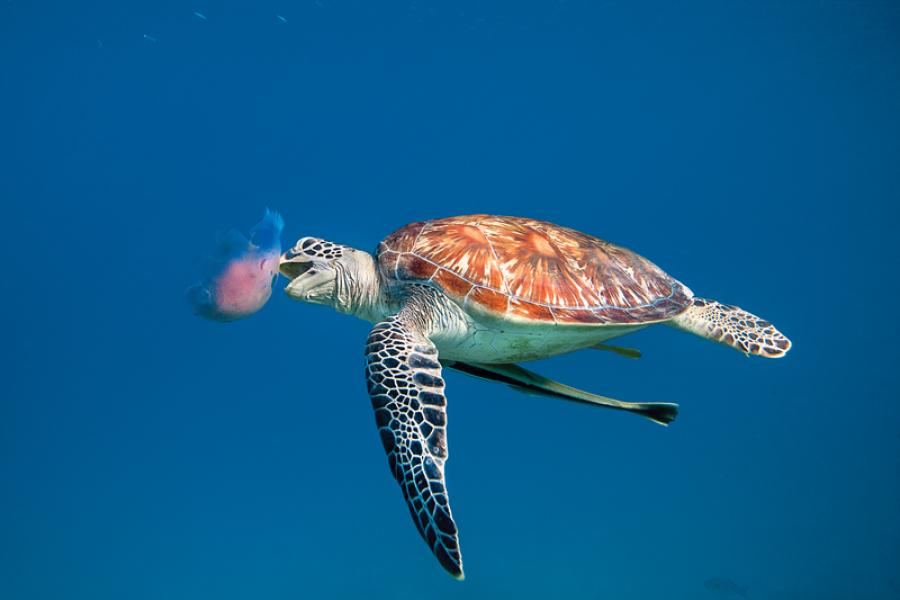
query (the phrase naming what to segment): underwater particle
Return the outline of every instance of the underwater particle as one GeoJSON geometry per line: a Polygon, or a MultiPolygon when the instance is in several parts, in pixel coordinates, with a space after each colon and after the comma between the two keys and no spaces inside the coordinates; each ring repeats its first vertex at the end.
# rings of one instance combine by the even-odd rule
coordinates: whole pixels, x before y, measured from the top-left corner
{"type": "Polygon", "coordinates": [[[720,596],[727,597],[729,596],[734,597],[749,599],[749,588],[740,585],[730,579],[720,578],[711,578],[704,581],[704,586],[708,591],[720,596]]]}
{"type": "Polygon", "coordinates": [[[208,20],[207,19],[207,17],[203,14],[197,11],[194,11],[193,14],[200,19],[204,21],[208,20]]]}
{"type": "Polygon", "coordinates": [[[287,19],[281,15],[280,14],[276,14],[276,18],[282,22],[285,23],[287,22],[287,19]]]}
{"type": "Polygon", "coordinates": [[[260,310],[270,298],[272,287],[278,273],[280,254],[280,235],[283,228],[283,220],[278,213],[267,209],[265,217],[251,229],[249,241],[241,232],[233,230],[220,237],[214,252],[209,260],[206,274],[201,282],[191,287],[187,292],[188,300],[197,315],[207,319],[223,322],[234,321],[251,315],[260,310]]]}
{"type": "Polygon", "coordinates": [[[147,34],[143,34],[143,38],[151,42],[156,43],[157,41],[158,40],[154,37],[147,34]]]}

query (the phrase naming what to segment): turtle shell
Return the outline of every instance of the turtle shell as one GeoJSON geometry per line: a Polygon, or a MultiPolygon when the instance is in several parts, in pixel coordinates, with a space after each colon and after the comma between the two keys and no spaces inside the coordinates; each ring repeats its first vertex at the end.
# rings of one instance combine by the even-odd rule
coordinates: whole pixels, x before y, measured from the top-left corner
{"type": "Polygon", "coordinates": [[[429,283],[440,288],[450,297],[463,306],[513,320],[567,324],[638,324],[667,320],[688,309],[692,296],[691,291],[648,260],[631,251],[577,231],[538,220],[490,215],[469,215],[409,224],[391,234],[378,246],[377,257],[380,273],[388,280],[429,283]]]}

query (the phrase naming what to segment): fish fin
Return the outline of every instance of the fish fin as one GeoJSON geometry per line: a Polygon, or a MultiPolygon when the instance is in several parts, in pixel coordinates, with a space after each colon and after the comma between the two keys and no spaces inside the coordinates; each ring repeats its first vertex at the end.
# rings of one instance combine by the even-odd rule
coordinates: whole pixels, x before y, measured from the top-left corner
{"type": "Polygon", "coordinates": [[[634,359],[641,358],[642,354],[640,350],[633,348],[622,347],[600,343],[590,346],[591,349],[609,351],[624,357],[634,359]]]}
{"type": "Polygon", "coordinates": [[[504,383],[521,392],[558,398],[636,413],[662,425],[667,425],[677,417],[679,405],[671,403],[631,403],[593,394],[555,381],[523,368],[515,364],[494,364],[468,363],[456,361],[445,361],[444,366],[472,376],[504,383]]]}

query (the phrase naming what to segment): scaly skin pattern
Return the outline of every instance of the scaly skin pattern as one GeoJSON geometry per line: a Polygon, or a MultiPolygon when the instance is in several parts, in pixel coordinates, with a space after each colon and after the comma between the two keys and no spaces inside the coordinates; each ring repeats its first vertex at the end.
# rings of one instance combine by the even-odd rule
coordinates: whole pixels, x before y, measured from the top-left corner
{"type": "Polygon", "coordinates": [[[671,324],[678,328],[729,346],[747,355],[754,355],[769,358],[781,358],[791,347],[791,342],[769,322],[738,307],[720,303],[715,301],[701,298],[694,298],[690,309],[672,319],[671,324]]]}
{"type": "Polygon", "coordinates": [[[577,231],[534,219],[484,215],[469,215],[410,224],[391,234],[378,246],[377,259],[382,276],[390,281],[426,281],[440,288],[464,308],[473,308],[511,321],[542,322],[573,325],[624,324],[651,323],[670,319],[690,306],[691,291],[646,259],[631,251],[577,231]]]}
{"type": "Polygon", "coordinates": [[[318,238],[312,237],[306,237],[300,239],[291,250],[286,253],[287,258],[301,254],[306,254],[307,256],[320,258],[324,260],[338,259],[343,256],[349,247],[318,238]]]}
{"type": "Polygon", "coordinates": [[[387,455],[391,471],[398,483],[417,529],[443,567],[456,578],[463,579],[463,573],[457,527],[452,517],[444,477],[444,464],[448,456],[446,436],[446,401],[437,350],[424,333],[425,324],[415,298],[411,298],[402,311],[375,325],[368,337],[366,349],[366,372],[368,388],[380,437],[387,455]]]}
{"type": "MultiPolygon", "coordinates": [[[[768,322],[738,308],[694,297],[690,290],[638,254],[573,230],[530,219],[476,215],[410,224],[384,239],[375,258],[367,253],[316,238],[303,238],[282,257],[281,272],[292,280],[285,290],[295,299],[326,305],[374,323],[366,345],[366,379],[378,429],[393,475],[399,485],[417,529],[442,566],[456,578],[464,578],[457,526],[451,513],[444,471],[448,456],[446,430],[446,395],[440,360],[469,373],[517,385],[520,389],[541,390],[549,395],[621,408],[627,404],[576,390],[541,377],[509,363],[552,356],[592,346],[659,321],[729,345],[745,353],[772,358],[783,356],[791,343],[768,322]]],[[[627,409],[667,424],[674,416],[674,406],[629,404],[627,409]]]]}

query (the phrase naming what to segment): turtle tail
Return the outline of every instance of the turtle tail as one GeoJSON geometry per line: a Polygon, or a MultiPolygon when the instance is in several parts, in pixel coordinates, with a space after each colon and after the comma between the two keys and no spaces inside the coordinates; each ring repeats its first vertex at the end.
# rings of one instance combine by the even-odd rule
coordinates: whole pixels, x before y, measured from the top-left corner
{"type": "Polygon", "coordinates": [[[728,345],[746,355],[754,355],[769,358],[779,358],[785,355],[791,347],[791,341],[774,327],[771,323],[737,307],[724,304],[711,300],[694,297],[692,306],[669,322],[672,326],[699,336],[728,345]]]}

